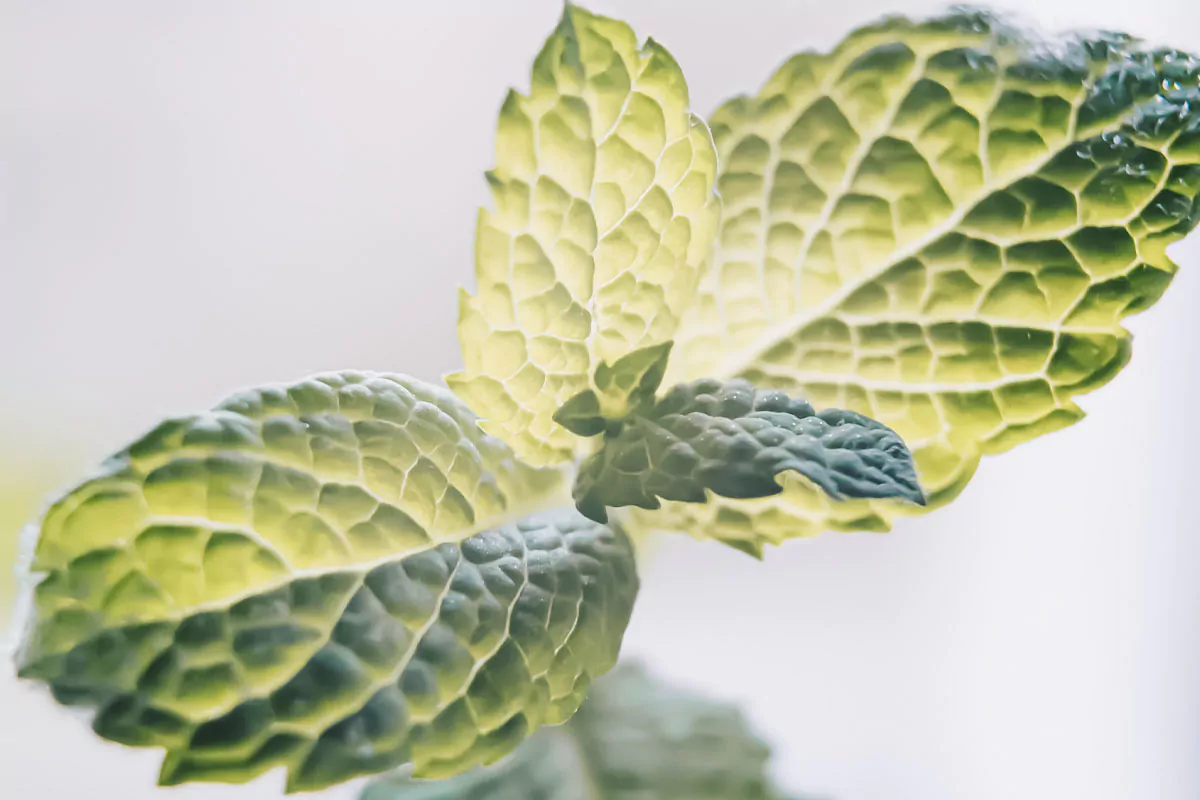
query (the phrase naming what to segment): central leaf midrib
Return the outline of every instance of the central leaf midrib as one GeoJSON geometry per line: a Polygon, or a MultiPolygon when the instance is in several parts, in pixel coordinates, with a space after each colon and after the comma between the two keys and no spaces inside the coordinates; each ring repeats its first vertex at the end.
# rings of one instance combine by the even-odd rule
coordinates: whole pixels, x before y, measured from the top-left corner
{"type": "MultiPolygon", "coordinates": [[[[337,710],[337,718],[327,724],[318,723],[322,733],[338,722],[357,714],[377,693],[390,684],[395,684],[415,656],[422,641],[431,628],[440,621],[442,606],[451,589],[465,556],[460,553],[435,601],[430,616],[411,632],[412,640],[410,646],[401,656],[396,665],[382,677],[372,681],[359,692],[359,701],[337,710]]],[[[322,642],[288,680],[292,680],[331,640],[338,623],[345,615],[345,610],[365,584],[365,578],[359,581],[325,636],[322,642]]],[[[293,755],[289,765],[289,781],[304,765],[320,742],[320,735],[311,738],[309,746],[293,755]]],[[[444,708],[439,706],[434,716],[444,708]]],[[[511,615],[511,604],[507,612],[511,615]]]]}

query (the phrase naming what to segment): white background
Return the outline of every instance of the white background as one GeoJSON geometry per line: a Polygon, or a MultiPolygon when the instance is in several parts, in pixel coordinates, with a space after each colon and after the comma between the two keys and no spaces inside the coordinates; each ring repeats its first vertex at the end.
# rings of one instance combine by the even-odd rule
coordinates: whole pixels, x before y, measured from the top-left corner
{"type": "MultiPolygon", "coordinates": [[[[431,380],[458,366],[454,286],[469,281],[475,207],[484,201],[495,114],[507,86],[527,87],[529,62],[560,13],[558,0],[450,2],[0,0],[0,474],[45,468],[65,478],[165,415],[203,408],[236,388],[336,368],[393,369],[431,380]]],[[[825,536],[770,551],[763,565],[727,548],[676,539],[664,545],[648,568],[626,649],[680,682],[740,702],[777,751],[777,774],[789,788],[845,800],[1195,800],[1200,794],[1200,542],[1196,515],[1200,349],[1200,239],[1173,250],[1184,270],[1154,311],[1133,321],[1135,360],[1112,385],[1083,400],[1091,416],[1081,424],[986,462],[957,504],[886,535],[825,536]]],[[[622,17],[671,48],[689,76],[694,108],[705,114],[729,94],[754,90],[788,54],[805,47],[828,47],[849,29],[886,11],[928,11],[933,3],[595,0],[594,9],[622,17]]],[[[278,775],[246,787],[153,789],[157,755],[103,744],[41,696],[0,677],[0,798],[251,798],[278,794],[278,775]]],[[[1200,5],[1187,0],[1028,0],[1006,4],[1045,25],[1125,29],[1165,43],[1200,51],[1200,5]]]]}

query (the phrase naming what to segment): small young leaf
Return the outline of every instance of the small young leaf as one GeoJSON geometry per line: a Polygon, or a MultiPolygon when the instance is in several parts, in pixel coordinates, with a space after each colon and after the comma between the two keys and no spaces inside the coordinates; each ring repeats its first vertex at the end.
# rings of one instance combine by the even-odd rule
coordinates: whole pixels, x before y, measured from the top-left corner
{"type": "Polygon", "coordinates": [[[406,763],[429,777],[452,774],[502,757],[540,725],[563,722],[575,711],[591,678],[608,670],[614,662],[638,585],[627,537],[568,511],[527,514],[557,499],[562,476],[520,464],[507,446],[478,430],[474,416],[449,392],[402,376],[346,372],[236,395],[208,414],[169,420],[104,463],[97,474],[57,501],[43,521],[32,570],[42,574],[19,659],[21,676],[48,683],[57,701],[94,709],[97,734],[128,745],[166,749],[160,782],[245,781],[279,766],[287,767],[289,790],[311,790],[406,763]]]}
{"type": "Polygon", "coordinates": [[[554,414],[554,420],[569,431],[581,437],[591,437],[603,433],[607,427],[607,420],[602,414],[600,401],[595,391],[591,389],[587,389],[571,398],[554,414]]]}
{"type": "Polygon", "coordinates": [[[672,342],[668,342],[635,351],[621,358],[611,365],[603,361],[596,370],[594,381],[605,416],[610,419],[616,419],[636,411],[646,404],[653,403],[654,397],[666,373],[672,342]]]}
{"type": "Polygon", "coordinates": [[[603,361],[596,371],[594,378],[595,389],[587,389],[569,399],[554,415],[554,420],[568,430],[582,437],[595,436],[607,430],[610,423],[653,403],[655,394],[664,377],[672,342],[641,349],[621,358],[613,366],[603,361]]]}
{"type": "MultiPolygon", "coordinates": [[[[829,54],[801,53],[788,60],[756,95],[733,98],[710,117],[720,156],[724,216],[711,268],[677,335],[669,381],[736,377],[807,398],[816,405],[854,409],[894,428],[912,448],[932,508],[952,500],[972,478],[980,459],[1082,419],[1077,397],[1110,381],[1129,359],[1131,343],[1122,318],[1152,306],[1177,271],[1165,248],[1191,231],[1200,215],[1200,59],[1110,34],[1042,41],[978,11],[956,11],[919,22],[893,17],[853,32],[829,54]]],[[[786,476],[784,492],[768,500],[722,500],[632,515],[641,526],[761,543],[835,530],[886,530],[894,518],[920,509],[881,501],[830,502],[824,494],[786,476]]]]}
{"type": "Polygon", "coordinates": [[[784,800],[767,775],[768,748],[750,730],[737,709],[675,688],[646,674],[639,666],[624,665],[596,683],[579,713],[565,727],[540,731],[506,761],[445,782],[425,783],[397,775],[379,779],[367,787],[360,800],[611,800],[784,800]]]}
{"type": "Polygon", "coordinates": [[[713,243],[720,204],[713,190],[716,171],[715,150],[706,124],[688,112],[688,88],[677,62],[653,39],[641,45],[628,25],[566,5],[562,21],[535,60],[529,96],[510,93],[501,109],[496,141],[496,167],[488,176],[496,208],[480,212],[476,242],[477,294],[460,296],[459,334],[466,368],[446,380],[483,419],[484,429],[508,442],[522,458],[539,465],[570,461],[580,443],[552,417],[568,399],[590,388],[593,375],[602,363],[615,364],[634,351],[668,342],[692,300],[713,243]]]}
{"type": "Polygon", "coordinates": [[[627,417],[616,431],[607,436],[602,447],[583,462],[573,493],[581,513],[600,522],[607,521],[606,507],[629,506],[658,509],[661,499],[704,504],[710,493],[729,498],[762,498],[782,491],[776,476],[787,471],[799,473],[834,498],[900,498],[920,505],[925,502],[908,448],[893,430],[858,413],[833,409],[815,412],[811,405],[775,390],[758,391],[745,380],[728,381],[703,380],[674,387],[653,407],[627,417]]]}

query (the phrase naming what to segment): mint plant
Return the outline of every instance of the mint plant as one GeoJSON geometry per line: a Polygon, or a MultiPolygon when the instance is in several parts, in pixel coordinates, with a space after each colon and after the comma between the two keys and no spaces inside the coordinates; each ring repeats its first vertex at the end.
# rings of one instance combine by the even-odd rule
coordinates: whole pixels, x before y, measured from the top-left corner
{"type": "MultiPolygon", "coordinates": [[[[401,375],[343,372],[236,394],[207,413],[169,419],[114,455],[52,505],[40,522],[19,675],[45,683],[59,703],[91,709],[95,732],[118,743],[165,750],[160,782],[244,781],[283,766],[289,791],[313,790],[409,764],[416,779],[451,778],[528,746],[565,750],[579,763],[547,778],[518,756],[484,780],[592,782],[585,796],[622,797],[587,765],[621,750],[604,732],[653,722],[608,713],[637,682],[616,681],[569,727],[534,733],[572,719],[594,680],[614,667],[638,588],[632,539],[653,530],[713,538],[760,557],[764,545],[830,530],[887,530],[893,519],[949,503],[968,482],[981,458],[1081,419],[1076,397],[1111,380],[1131,355],[1123,318],[1157,301],[1176,268],[1164,251],[1200,218],[1200,60],[1113,34],[1046,43],[979,12],[959,11],[919,22],[895,18],[855,31],[831,53],[795,55],[753,96],[731,99],[706,122],[691,113],[682,69],[661,45],[571,4],[534,63],[529,94],[510,93],[499,112],[491,209],[479,213],[474,291],[459,298],[464,369],[438,388],[401,375]]],[[[649,789],[667,795],[658,773],[641,772],[649,789]]]]}

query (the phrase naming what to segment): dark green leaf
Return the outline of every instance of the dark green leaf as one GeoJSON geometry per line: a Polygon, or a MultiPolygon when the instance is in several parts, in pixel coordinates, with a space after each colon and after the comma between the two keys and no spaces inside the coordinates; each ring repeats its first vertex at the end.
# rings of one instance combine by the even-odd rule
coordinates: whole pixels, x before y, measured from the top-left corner
{"type": "Polygon", "coordinates": [[[910,452],[898,435],[887,426],[854,412],[832,409],[817,412],[807,403],[775,390],[757,390],[746,380],[703,380],[676,386],[652,407],[625,419],[620,428],[609,432],[602,447],[583,463],[573,492],[580,512],[600,522],[607,519],[606,507],[631,506],[650,509],[659,508],[659,499],[704,503],[709,493],[732,498],[762,498],[782,491],[776,476],[789,470],[801,474],[834,498],[899,498],[922,505],[924,501],[910,452]]]}

